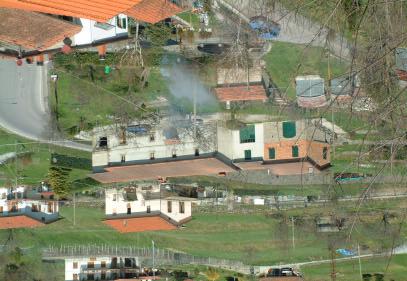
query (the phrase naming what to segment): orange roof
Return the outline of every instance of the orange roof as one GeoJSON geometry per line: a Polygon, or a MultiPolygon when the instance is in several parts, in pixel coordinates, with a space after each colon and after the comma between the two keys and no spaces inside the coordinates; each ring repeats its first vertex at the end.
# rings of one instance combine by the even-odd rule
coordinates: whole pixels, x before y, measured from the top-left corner
{"type": "Polygon", "coordinates": [[[149,231],[168,230],[172,230],[176,229],[176,227],[162,218],[158,216],[153,216],[151,217],[130,218],[118,219],[113,219],[104,221],[104,223],[122,233],[139,232],[149,231]]]}
{"type": "Polygon", "coordinates": [[[141,21],[149,23],[156,23],[167,18],[172,16],[183,11],[181,8],[168,0],[142,0],[142,2],[134,6],[124,13],[129,16],[141,21]]]}
{"type": "Polygon", "coordinates": [[[214,89],[216,95],[219,100],[223,102],[230,101],[250,101],[259,100],[263,101],[267,100],[267,96],[263,85],[250,85],[249,88],[245,85],[240,85],[242,86],[220,87],[214,89]]]}
{"type": "Polygon", "coordinates": [[[82,27],[59,19],[42,14],[34,12],[25,11],[14,9],[0,8],[0,41],[10,44],[20,46],[25,49],[44,50],[60,42],[62,42],[65,37],[70,37],[81,31],[82,27]]]}
{"type": "Polygon", "coordinates": [[[42,226],[44,225],[42,223],[38,221],[23,215],[19,215],[21,216],[0,217],[0,229],[4,229],[25,228],[32,228],[42,226]]]}
{"type": "Polygon", "coordinates": [[[0,7],[12,8],[58,15],[62,15],[90,19],[97,21],[104,22],[129,9],[141,2],[143,0],[68,0],[0,0],[0,7]]]}

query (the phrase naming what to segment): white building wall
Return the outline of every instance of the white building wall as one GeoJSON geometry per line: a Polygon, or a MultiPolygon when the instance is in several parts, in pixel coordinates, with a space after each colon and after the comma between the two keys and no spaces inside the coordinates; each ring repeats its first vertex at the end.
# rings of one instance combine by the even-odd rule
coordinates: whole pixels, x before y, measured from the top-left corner
{"type": "Polygon", "coordinates": [[[191,217],[192,213],[192,204],[190,200],[172,199],[159,199],[145,200],[143,194],[137,191],[137,200],[131,201],[126,201],[124,195],[124,191],[115,189],[105,190],[105,214],[109,216],[118,215],[126,215],[130,205],[131,210],[131,214],[148,214],[147,211],[148,206],[150,206],[150,212],[155,213],[159,212],[167,216],[173,220],[178,222],[187,218],[191,217]],[[180,202],[184,202],[184,213],[180,213],[180,202]],[[172,208],[171,212],[168,212],[168,201],[172,201],[172,208]]]}
{"type": "Polygon", "coordinates": [[[95,27],[96,21],[81,18],[80,21],[82,26],[82,30],[78,34],[74,35],[72,39],[73,43],[72,45],[80,45],[89,44],[95,41],[104,39],[113,38],[119,35],[126,34],[128,33],[128,20],[127,16],[123,14],[119,14],[120,21],[125,20],[126,24],[126,28],[122,28],[118,27],[116,21],[116,17],[111,19],[106,23],[112,24],[110,25],[115,26],[109,30],[105,30],[99,27],[95,27]]]}
{"type": "Polygon", "coordinates": [[[3,198],[0,202],[0,216],[21,215],[26,215],[30,217],[42,221],[44,218],[44,222],[49,222],[57,220],[59,216],[59,205],[57,201],[30,200],[29,199],[15,200],[3,200],[3,198]],[[12,202],[15,202],[15,206],[17,207],[17,212],[11,212],[12,202]],[[36,205],[38,210],[37,212],[33,212],[32,205],[36,205]],[[48,208],[48,204],[50,204],[50,208],[48,208]]]}
{"type": "Polygon", "coordinates": [[[240,143],[240,130],[230,130],[226,128],[218,128],[218,151],[226,156],[232,160],[241,159],[245,158],[244,150],[251,150],[251,157],[254,158],[259,157],[263,158],[264,144],[264,139],[263,124],[259,123],[255,125],[255,142],[251,143],[240,143]]]}
{"type": "Polygon", "coordinates": [[[177,222],[179,222],[192,216],[192,205],[191,201],[176,200],[170,199],[165,199],[161,201],[161,212],[168,217],[177,222]],[[180,213],[180,202],[184,202],[184,213],[180,213]],[[172,209],[171,212],[168,212],[168,202],[171,202],[172,209]]]}
{"type": "MultiPolygon", "coordinates": [[[[95,258],[73,258],[65,259],[65,281],[74,281],[74,274],[77,274],[79,280],[86,280],[87,277],[83,270],[86,270],[88,266],[88,262],[93,262],[94,266],[94,269],[106,269],[110,268],[111,266],[112,257],[99,257],[95,258]],[[102,268],[102,261],[106,263],[106,267],[102,268]],[[75,269],[74,267],[74,263],[78,263],[75,269]]],[[[96,271],[94,275],[95,280],[101,280],[101,272],[96,271]]],[[[117,257],[117,266],[121,268],[120,260],[124,261],[124,257],[117,257]]],[[[140,264],[137,257],[130,257],[135,259],[136,266],[140,266],[140,264]]],[[[110,279],[112,277],[107,269],[106,271],[106,278],[110,279]]]]}

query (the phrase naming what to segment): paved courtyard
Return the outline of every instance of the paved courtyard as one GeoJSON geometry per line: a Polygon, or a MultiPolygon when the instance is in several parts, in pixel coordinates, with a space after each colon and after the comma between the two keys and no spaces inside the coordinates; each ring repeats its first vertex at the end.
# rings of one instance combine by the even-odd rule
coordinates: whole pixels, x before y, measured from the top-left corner
{"type": "Polygon", "coordinates": [[[269,170],[271,175],[294,175],[307,174],[311,172],[315,174],[316,173],[320,173],[320,171],[307,161],[301,162],[286,163],[272,164],[262,164],[262,162],[247,162],[237,163],[237,166],[244,170],[269,170]]]}
{"type": "Polygon", "coordinates": [[[232,168],[215,158],[207,158],[203,159],[186,160],[149,164],[145,164],[126,166],[106,168],[104,173],[96,173],[89,176],[101,183],[107,183],[128,182],[142,180],[151,180],[169,177],[179,177],[199,175],[216,175],[222,172],[233,172],[232,168]]]}

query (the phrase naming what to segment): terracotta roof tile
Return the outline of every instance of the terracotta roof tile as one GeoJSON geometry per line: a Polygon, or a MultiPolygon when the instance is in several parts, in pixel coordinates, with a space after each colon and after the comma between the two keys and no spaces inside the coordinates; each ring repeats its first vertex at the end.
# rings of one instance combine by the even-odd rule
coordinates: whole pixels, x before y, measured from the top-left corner
{"type": "Polygon", "coordinates": [[[19,215],[21,216],[0,217],[0,229],[4,229],[25,228],[32,228],[37,227],[45,225],[38,221],[23,215],[19,215]]]}
{"type": "Polygon", "coordinates": [[[136,5],[125,12],[129,16],[134,18],[137,20],[149,23],[156,23],[167,18],[172,16],[178,13],[182,12],[182,8],[179,7],[168,0],[142,0],[142,2],[136,5]]]}
{"type": "Polygon", "coordinates": [[[129,218],[123,219],[117,219],[105,220],[104,223],[122,233],[138,232],[151,231],[168,230],[172,230],[176,229],[176,227],[162,218],[158,216],[154,216],[152,217],[129,218]]]}
{"type": "Polygon", "coordinates": [[[214,89],[215,93],[217,97],[221,102],[232,101],[251,101],[258,100],[263,101],[267,100],[267,96],[263,85],[250,85],[248,90],[247,85],[241,85],[243,86],[220,87],[214,89]]]}
{"type": "Polygon", "coordinates": [[[65,0],[0,0],[0,7],[14,8],[23,10],[40,12],[45,13],[91,19],[98,21],[104,22],[140,3],[143,0],[65,0]]]}
{"type": "Polygon", "coordinates": [[[25,49],[44,50],[60,42],[62,42],[65,37],[70,37],[81,31],[82,27],[59,19],[38,13],[14,9],[0,8],[0,41],[10,44],[20,46],[25,49]]]}

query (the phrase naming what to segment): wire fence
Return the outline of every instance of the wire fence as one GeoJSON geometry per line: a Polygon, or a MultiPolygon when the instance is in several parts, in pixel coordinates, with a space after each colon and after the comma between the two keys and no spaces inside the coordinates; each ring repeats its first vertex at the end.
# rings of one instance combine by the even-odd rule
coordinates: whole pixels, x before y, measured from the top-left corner
{"type": "Polygon", "coordinates": [[[61,245],[58,246],[50,245],[42,250],[42,257],[46,260],[54,260],[74,258],[101,257],[137,257],[142,265],[151,266],[154,257],[155,266],[172,265],[184,265],[188,264],[195,265],[202,265],[230,270],[247,274],[252,273],[256,273],[256,268],[239,261],[223,259],[207,257],[199,257],[184,253],[176,252],[168,249],[150,248],[141,248],[129,246],[95,245],[61,245]]]}

